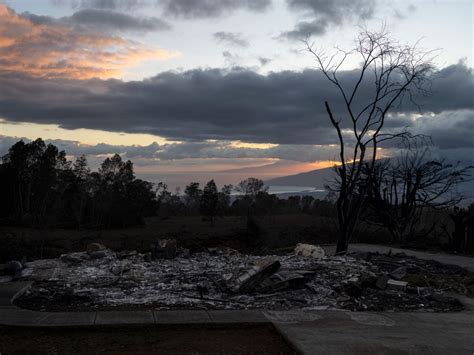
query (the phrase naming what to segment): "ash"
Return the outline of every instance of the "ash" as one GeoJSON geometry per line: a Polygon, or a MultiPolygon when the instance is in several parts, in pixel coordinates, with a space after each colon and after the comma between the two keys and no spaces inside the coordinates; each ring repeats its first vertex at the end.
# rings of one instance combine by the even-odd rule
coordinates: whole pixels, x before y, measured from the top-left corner
{"type": "MultiPolygon", "coordinates": [[[[277,310],[300,309],[348,309],[359,311],[458,311],[464,308],[457,301],[444,295],[442,290],[405,286],[399,281],[395,289],[381,282],[390,280],[385,263],[383,268],[372,262],[348,256],[325,256],[318,258],[295,255],[273,256],[259,256],[245,255],[227,248],[214,248],[204,252],[192,254],[178,248],[175,258],[151,260],[150,255],[133,252],[116,252],[106,249],[99,252],[79,252],[62,255],[59,259],[45,259],[26,263],[19,279],[35,281],[32,287],[15,302],[22,307],[44,310],[77,310],[142,308],[165,309],[260,309],[277,310]]],[[[402,260],[394,261],[393,269],[404,264],[402,260]]]]}

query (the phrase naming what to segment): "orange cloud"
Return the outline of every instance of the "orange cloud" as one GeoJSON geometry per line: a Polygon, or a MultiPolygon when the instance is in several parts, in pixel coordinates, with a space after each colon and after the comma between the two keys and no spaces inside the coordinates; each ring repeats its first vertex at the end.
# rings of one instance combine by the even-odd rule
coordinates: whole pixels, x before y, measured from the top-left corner
{"type": "Polygon", "coordinates": [[[36,24],[26,18],[19,15],[7,6],[0,4],[0,72],[14,73],[21,73],[39,77],[79,79],[102,78],[119,78],[125,69],[136,65],[145,60],[161,60],[175,57],[178,53],[160,49],[147,47],[140,43],[115,36],[100,33],[82,32],[74,28],[58,24],[36,24]]]}

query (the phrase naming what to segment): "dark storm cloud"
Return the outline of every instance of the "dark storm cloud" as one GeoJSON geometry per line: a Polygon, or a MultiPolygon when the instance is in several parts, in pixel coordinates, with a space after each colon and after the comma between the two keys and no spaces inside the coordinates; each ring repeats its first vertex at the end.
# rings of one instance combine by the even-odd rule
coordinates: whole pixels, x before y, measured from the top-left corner
{"type": "Polygon", "coordinates": [[[52,0],[52,3],[56,5],[62,5],[60,6],[68,5],[74,8],[90,8],[110,10],[132,10],[149,4],[149,0],[52,0]]]}
{"type": "Polygon", "coordinates": [[[164,30],[170,29],[171,27],[167,22],[155,17],[138,17],[123,13],[112,11],[93,9],[84,9],[74,13],[70,18],[65,19],[72,24],[100,30],[139,31],[137,32],[164,30]]]}
{"type": "Polygon", "coordinates": [[[236,10],[246,10],[256,12],[262,12],[269,8],[271,4],[271,0],[163,0],[157,2],[164,6],[165,13],[172,16],[191,19],[194,18],[215,18],[232,12],[236,10]]]}
{"type": "Polygon", "coordinates": [[[244,10],[256,12],[261,12],[267,10],[271,5],[271,0],[129,0],[53,0],[53,4],[60,5],[69,5],[75,8],[91,8],[109,10],[124,10],[129,11],[154,6],[161,8],[165,14],[179,18],[195,19],[206,18],[215,18],[232,13],[237,10],[244,10]]]}
{"type": "MultiPolygon", "coordinates": [[[[15,74],[4,74],[0,76],[0,117],[12,121],[58,124],[65,128],[84,128],[154,134],[177,140],[199,141],[210,139],[287,144],[324,144],[337,143],[324,107],[324,101],[329,100],[337,119],[345,114],[338,91],[325,80],[319,71],[307,70],[300,72],[286,71],[261,75],[249,70],[232,71],[228,72],[216,69],[181,72],[165,72],[143,81],[125,82],[117,80],[93,80],[37,79],[15,74]]],[[[433,84],[433,95],[420,99],[422,113],[463,110],[470,111],[474,110],[472,71],[460,63],[441,70],[433,84]]],[[[412,118],[395,114],[387,123],[387,127],[394,129],[415,124],[412,118]]],[[[342,82],[354,82],[358,71],[342,71],[339,76],[342,82]]],[[[394,113],[417,113],[419,108],[406,105],[395,107],[394,113]]],[[[358,102],[365,102],[371,95],[370,87],[362,84],[358,102]]]]}
{"type": "Polygon", "coordinates": [[[28,13],[23,13],[22,16],[27,18],[36,24],[59,25],[73,26],[77,29],[84,30],[113,32],[120,31],[124,32],[128,31],[137,32],[142,32],[166,30],[171,28],[170,24],[163,20],[156,17],[151,17],[135,16],[121,12],[111,10],[97,9],[81,9],[70,16],[59,18],[58,19],[47,16],[40,16],[28,13]]]}
{"type": "Polygon", "coordinates": [[[339,0],[335,1],[321,0],[287,0],[287,4],[289,9],[303,14],[306,19],[301,21],[291,30],[282,33],[281,37],[300,40],[305,38],[310,35],[321,35],[325,34],[328,28],[335,25],[342,25],[349,21],[356,20],[356,21],[369,19],[373,16],[376,0],[339,0]]]}
{"type": "Polygon", "coordinates": [[[249,45],[248,41],[244,38],[242,34],[240,33],[232,32],[220,31],[215,33],[214,32],[213,37],[218,43],[222,43],[222,44],[240,47],[246,47],[249,45]]]}
{"type": "Polygon", "coordinates": [[[418,132],[428,134],[432,137],[433,143],[441,149],[474,148],[474,110],[460,110],[458,111],[444,111],[434,116],[428,115],[418,118],[413,128],[418,132]]]}

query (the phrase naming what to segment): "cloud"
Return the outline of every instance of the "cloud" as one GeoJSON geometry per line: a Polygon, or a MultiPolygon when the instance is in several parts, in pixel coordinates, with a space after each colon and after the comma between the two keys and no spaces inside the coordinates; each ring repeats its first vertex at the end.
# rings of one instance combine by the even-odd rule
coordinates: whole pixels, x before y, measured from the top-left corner
{"type": "MultiPolygon", "coordinates": [[[[316,144],[321,145],[337,143],[337,138],[325,112],[324,101],[329,101],[337,118],[346,114],[339,93],[317,70],[273,72],[265,76],[246,69],[228,71],[216,69],[197,69],[183,72],[165,72],[142,81],[125,82],[118,80],[86,80],[82,81],[55,79],[32,78],[17,74],[0,74],[0,117],[10,121],[58,124],[65,129],[86,128],[120,132],[153,134],[174,140],[200,141],[209,139],[282,144],[316,144]]],[[[431,113],[438,114],[448,111],[474,111],[472,96],[474,84],[472,71],[461,62],[441,70],[433,82],[433,95],[421,99],[421,113],[429,117],[431,113]]],[[[393,117],[387,120],[387,128],[394,129],[415,125],[418,108],[408,105],[395,106],[393,117]]],[[[342,82],[355,82],[358,72],[354,70],[340,71],[339,77],[342,82]]],[[[357,101],[363,103],[372,95],[371,86],[362,84],[357,101]]]]}
{"type": "Polygon", "coordinates": [[[148,5],[150,1],[144,0],[52,0],[52,4],[60,6],[69,5],[74,8],[89,8],[109,10],[127,10],[127,11],[142,7],[148,5]]]}
{"type": "Polygon", "coordinates": [[[262,12],[267,10],[271,6],[272,0],[52,0],[53,4],[60,6],[68,5],[76,9],[96,9],[122,11],[131,11],[156,6],[162,9],[165,15],[185,19],[203,19],[216,18],[228,15],[238,10],[243,10],[255,12],[262,12]]]}
{"type": "Polygon", "coordinates": [[[205,158],[248,159],[275,159],[288,160],[302,162],[311,162],[325,160],[331,160],[337,157],[339,147],[331,146],[299,145],[281,145],[265,148],[236,147],[228,142],[203,141],[205,142],[188,142],[167,144],[163,145],[161,150],[155,155],[162,160],[167,160],[205,158]]]}
{"type": "Polygon", "coordinates": [[[424,115],[416,119],[413,129],[418,133],[423,133],[431,136],[435,145],[442,149],[474,148],[474,110],[464,110],[450,111],[444,111],[436,115],[424,115]]]}
{"type": "Polygon", "coordinates": [[[257,12],[261,12],[267,10],[271,4],[271,0],[164,0],[159,3],[163,4],[165,13],[175,17],[191,19],[208,18],[216,18],[228,14],[237,10],[245,10],[257,12]]]}
{"type": "Polygon", "coordinates": [[[319,36],[325,34],[328,29],[332,26],[341,26],[348,22],[355,20],[357,21],[370,19],[373,15],[376,2],[373,0],[339,0],[335,1],[319,0],[287,0],[287,4],[289,9],[296,12],[301,13],[308,19],[298,22],[293,29],[282,33],[280,37],[284,38],[301,40],[311,35],[319,36]]]}
{"type": "MultiPolygon", "coordinates": [[[[155,165],[159,161],[199,159],[218,159],[228,162],[235,159],[248,159],[252,160],[263,159],[276,159],[301,162],[310,162],[336,159],[339,149],[335,146],[291,145],[282,145],[265,148],[236,147],[232,142],[224,141],[212,141],[172,143],[160,145],[155,142],[145,146],[132,145],[128,146],[122,145],[113,145],[101,143],[96,145],[86,145],[76,141],[56,139],[45,141],[57,146],[60,150],[64,150],[69,156],[77,157],[81,155],[94,156],[101,156],[115,154],[120,154],[125,158],[139,161],[144,165],[155,165]]],[[[21,139],[28,143],[29,139],[0,135],[0,157],[7,153],[11,146],[21,139]]]]}
{"type": "Polygon", "coordinates": [[[122,31],[133,31],[140,32],[166,30],[170,29],[171,27],[167,22],[155,17],[137,17],[127,14],[119,12],[96,9],[83,9],[73,14],[70,18],[63,19],[68,23],[85,27],[89,29],[98,30],[109,30],[113,31],[117,30],[122,31]]]}
{"type": "Polygon", "coordinates": [[[96,9],[83,9],[76,12],[72,15],[56,19],[55,17],[37,15],[29,13],[24,13],[20,16],[27,18],[33,23],[37,25],[49,25],[74,27],[76,30],[98,32],[98,31],[113,32],[141,32],[169,30],[172,26],[163,20],[155,17],[139,17],[124,13],[110,10],[96,9]]]}
{"type": "Polygon", "coordinates": [[[272,59],[264,57],[259,57],[258,59],[260,63],[261,66],[264,66],[268,64],[272,61],[272,59]]]}
{"type": "Polygon", "coordinates": [[[226,63],[230,68],[234,68],[239,67],[240,62],[241,64],[242,59],[239,55],[231,53],[232,52],[227,51],[223,51],[222,54],[226,63]]]}
{"type": "Polygon", "coordinates": [[[406,18],[411,15],[419,9],[413,4],[407,4],[404,9],[400,7],[399,4],[394,4],[394,6],[392,10],[393,15],[395,19],[402,20],[406,18]]]}
{"type": "Polygon", "coordinates": [[[137,64],[145,60],[155,60],[172,58],[176,53],[160,49],[147,47],[139,43],[119,37],[97,32],[84,32],[70,26],[56,23],[46,17],[37,17],[33,20],[25,16],[19,15],[5,5],[0,4],[0,72],[7,73],[19,73],[42,77],[56,77],[76,79],[86,79],[96,77],[105,78],[120,77],[124,69],[137,64]]]}
{"type": "Polygon", "coordinates": [[[218,43],[222,43],[226,45],[241,47],[247,47],[249,44],[247,40],[243,37],[241,33],[232,32],[218,31],[220,32],[215,32],[213,35],[214,38],[218,43]]]}

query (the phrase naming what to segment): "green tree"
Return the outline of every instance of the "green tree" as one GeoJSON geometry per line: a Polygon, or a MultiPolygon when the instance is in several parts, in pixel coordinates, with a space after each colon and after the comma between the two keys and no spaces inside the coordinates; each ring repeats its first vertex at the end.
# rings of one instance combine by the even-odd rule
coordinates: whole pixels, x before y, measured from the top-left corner
{"type": "Polygon", "coordinates": [[[268,189],[269,188],[264,186],[264,182],[261,179],[250,177],[246,179],[239,182],[235,189],[238,192],[245,198],[252,200],[250,201],[255,201],[255,198],[257,194],[261,191],[267,191],[268,189]]]}
{"type": "Polygon", "coordinates": [[[219,204],[218,210],[218,214],[222,216],[228,213],[231,201],[231,194],[233,189],[233,185],[229,184],[223,186],[218,194],[218,206],[219,204]]]}
{"type": "Polygon", "coordinates": [[[197,182],[192,182],[186,186],[184,191],[186,208],[188,214],[194,214],[198,212],[199,210],[200,199],[202,194],[202,190],[200,188],[200,184],[197,182]]]}
{"type": "Polygon", "coordinates": [[[258,194],[267,194],[268,188],[264,186],[264,182],[261,180],[256,178],[250,177],[238,183],[238,184],[234,189],[241,194],[238,197],[238,201],[243,207],[246,218],[246,235],[247,241],[251,244],[257,245],[260,234],[260,228],[254,217],[256,210],[255,206],[258,194]]]}
{"type": "Polygon", "coordinates": [[[200,211],[204,219],[208,220],[212,223],[214,223],[214,219],[218,213],[219,203],[219,199],[217,187],[214,180],[210,180],[206,185],[201,196],[200,201],[200,211]]]}

